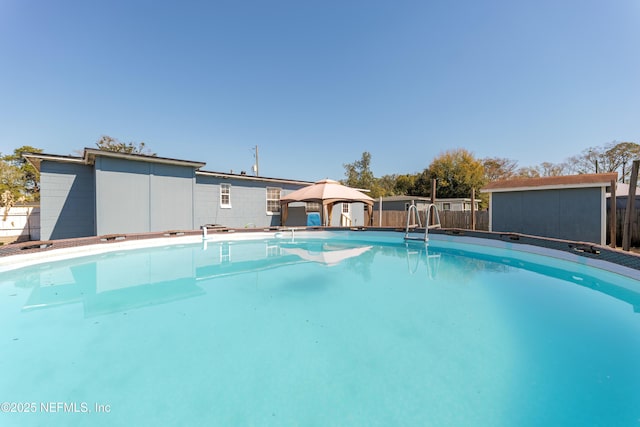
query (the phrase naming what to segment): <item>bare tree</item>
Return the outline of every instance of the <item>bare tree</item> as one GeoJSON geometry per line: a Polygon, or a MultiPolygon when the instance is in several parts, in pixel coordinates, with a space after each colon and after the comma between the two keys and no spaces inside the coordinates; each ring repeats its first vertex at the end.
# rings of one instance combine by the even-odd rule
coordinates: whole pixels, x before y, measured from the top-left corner
{"type": "Polygon", "coordinates": [[[517,161],[505,158],[493,157],[488,158],[481,159],[484,169],[484,175],[487,182],[512,178],[516,175],[517,161]]]}
{"type": "Polygon", "coordinates": [[[620,171],[620,180],[624,181],[629,174],[631,161],[640,157],[640,145],[632,142],[620,142],[613,141],[601,147],[591,147],[585,150],[579,155],[569,158],[567,162],[568,168],[572,173],[604,173],[620,171]]]}
{"type": "Polygon", "coordinates": [[[631,169],[631,163],[634,159],[638,159],[640,156],[640,144],[629,142],[623,142],[617,143],[614,141],[605,147],[606,149],[605,154],[610,160],[611,164],[615,166],[612,171],[620,170],[620,181],[624,182],[630,173],[631,169]]]}
{"type": "Polygon", "coordinates": [[[95,143],[99,150],[131,154],[142,154],[152,156],[156,156],[156,153],[151,152],[146,146],[145,142],[135,143],[131,142],[125,143],[106,135],[104,135],[95,143]]]}
{"type": "Polygon", "coordinates": [[[528,166],[526,167],[522,167],[517,170],[515,176],[519,178],[535,178],[540,177],[540,174],[537,168],[532,166],[528,166]]]}
{"type": "Polygon", "coordinates": [[[566,163],[560,163],[542,162],[537,168],[539,175],[544,177],[555,176],[561,176],[567,174],[568,167],[566,163]]]}

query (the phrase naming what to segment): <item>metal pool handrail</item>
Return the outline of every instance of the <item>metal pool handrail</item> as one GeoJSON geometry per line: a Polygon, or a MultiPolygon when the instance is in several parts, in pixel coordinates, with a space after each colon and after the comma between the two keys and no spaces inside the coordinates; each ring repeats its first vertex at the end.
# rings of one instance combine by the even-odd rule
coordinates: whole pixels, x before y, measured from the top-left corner
{"type": "Polygon", "coordinates": [[[424,236],[423,238],[419,238],[410,236],[409,233],[411,214],[412,210],[414,210],[417,218],[417,225],[420,229],[422,226],[418,209],[415,204],[411,204],[407,211],[407,219],[404,240],[423,240],[425,243],[428,242],[428,229],[441,228],[441,224],[437,208],[435,204],[428,204],[426,212],[426,220],[424,236]],[[431,215],[432,210],[434,213],[434,224],[430,225],[431,215]]]}

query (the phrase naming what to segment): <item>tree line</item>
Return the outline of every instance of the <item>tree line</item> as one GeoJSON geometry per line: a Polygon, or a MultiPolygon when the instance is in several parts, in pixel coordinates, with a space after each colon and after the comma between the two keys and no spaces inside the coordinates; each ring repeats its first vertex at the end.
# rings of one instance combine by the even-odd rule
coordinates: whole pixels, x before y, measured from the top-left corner
{"type": "MultiPolygon", "coordinates": [[[[431,197],[431,179],[437,179],[437,197],[442,198],[468,198],[472,189],[478,190],[490,181],[506,179],[523,178],[618,171],[621,182],[626,182],[629,178],[632,160],[640,158],[640,144],[629,142],[620,142],[614,141],[602,146],[590,147],[560,163],[544,162],[537,166],[518,167],[517,161],[499,157],[477,158],[469,151],[463,148],[453,149],[440,154],[421,172],[400,174],[393,174],[376,177],[371,168],[371,152],[364,152],[359,160],[344,165],[345,177],[343,184],[356,188],[369,189],[372,198],[401,195],[431,197]]],[[[39,201],[40,191],[40,180],[39,171],[23,158],[22,153],[42,153],[42,149],[30,146],[23,146],[15,149],[11,154],[0,154],[0,206],[6,207],[19,203],[39,201]]],[[[96,147],[101,150],[135,154],[156,155],[147,148],[145,143],[122,142],[105,134],[96,143],[96,147]]]]}
{"type": "Polygon", "coordinates": [[[517,161],[511,159],[498,157],[477,158],[468,150],[461,148],[446,151],[435,157],[431,163],[421,172],[406,174],[396,174],[386,175],[376,178],[371,169],[371,152],[363,152],[361,159],[343,165],[346,177],[341,183],[353,187],[371,190],[369,194],[373,198],[397,195],[431,197],[431,180],[435,179],[437,183],[437,198],[469,198],[472,189],[478,190],[490,181],[520,178],[530,178],[590,173],[618,172],[620,182],[628,182],[632,160],[640,158],[640,144],[629,142],[620,142],[614,141],[601,146],[590,147],[560,163],[544,162],[536,166],[518,167],[517,161]]]}

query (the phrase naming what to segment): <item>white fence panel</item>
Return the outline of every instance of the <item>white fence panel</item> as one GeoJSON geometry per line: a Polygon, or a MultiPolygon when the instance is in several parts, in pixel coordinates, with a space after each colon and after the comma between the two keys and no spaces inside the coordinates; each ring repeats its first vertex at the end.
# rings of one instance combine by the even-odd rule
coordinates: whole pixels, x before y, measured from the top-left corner
{"type": "Polygon", "coordinates": [[[4,240],[8,238],[14,238],[17,240],[40,240],[40,206],[14,206],[9,211],[5,218],[5,212],[4,208],[0,208],[0,237],[4,240]]]}

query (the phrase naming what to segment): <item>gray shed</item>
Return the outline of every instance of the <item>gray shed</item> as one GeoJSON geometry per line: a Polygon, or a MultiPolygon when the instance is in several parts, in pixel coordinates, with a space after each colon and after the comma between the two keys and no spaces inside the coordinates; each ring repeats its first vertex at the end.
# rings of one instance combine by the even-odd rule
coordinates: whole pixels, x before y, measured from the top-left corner
{"type": "Polygon", "coordinates": [[[606,197],[607,187],[617,180],[617,173],[604,173],[564,176],[505,180],[491,182],[480,191],[489,193],[489,230],[497,232],[512,232],[568,240],[589,242],[606,245],[606,197]]]}

